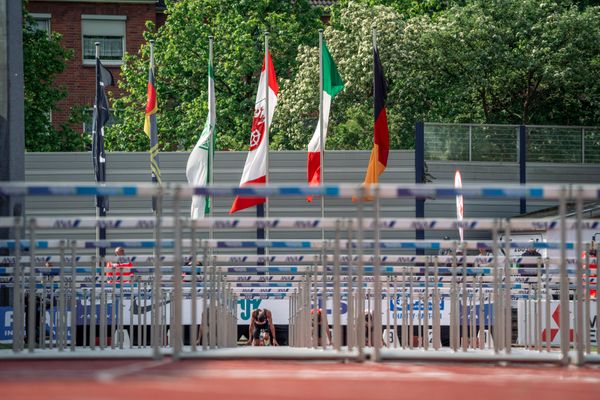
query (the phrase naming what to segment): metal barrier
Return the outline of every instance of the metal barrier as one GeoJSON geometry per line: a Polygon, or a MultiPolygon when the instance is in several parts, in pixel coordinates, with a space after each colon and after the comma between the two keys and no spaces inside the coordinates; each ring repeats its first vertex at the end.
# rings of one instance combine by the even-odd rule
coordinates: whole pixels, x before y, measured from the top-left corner
{"type": "Polygon", "coordinates": [[[172,196],[174,217],[134,218],[0,218],[0,228],[11,228],[11,238],[0,242],[0,248],[11,254],[0,258],[0,286],[12,290],[12,351],[0,351],[0,357],[63,356],[67,350],[75,356],[112,356],[235,357],[295,357],[387,360],[394,359],[552,362],[581,365],[600,361],[596,323],[600,308],[600,285],[594,267],[599,246],[584,243],[583,230],[600,229],[600,221],[582,219],[582,201],[600,197],[600,186],[503,186],[465,187],[380,185],[370,192],[374,199],[368,218],[365,203],[358,200],[353,218],[215,218],[193,221],[181,215],[180,198],[193,195],[303,196],[308,194],[338,197],[366,196],[365,187],[330,185],[320,187],[284,186],[241,188],[133,185],[69,185],[5,184],[0,185],[0,195],[159,196],[159,203],[172,196]],[[452,197],[459,195],[487,198],[540,198],[558,200],[560,220],[514,219],[510,220],[380,219],[379,199],[399,197],[452,197]],[[238,348],[238,301],[256,299],[279,301],[288,312],[288,348],[275,350],[238,348]],[[138,229],[142,226],[154,231],[154,240],[47,240],[37,236],[40,229],[76,230],[83,228],[138,229]],[[445,230],[460,228],[489,232],[489,240],[459,242],[450,240],[386,240],[380,235],[388,230],[445,230]],[[200,238],[204,229],[296,229],[299,240],[223,240],[200,238]],[[541,230],[560,233],[560,240],[530,243],[510,240],[516,230],[541,230]],[[139,254],[119,257],[81,254],[92,249],[116,247],[132,249],[139,254]],[[548,256],[511,256],[511,249],[527,247],[549,250],[548,256]],[[303,231],[328,231],[333,239],[301,240],[303,231]],[[577,204],[576,218],[566,219],[566,202],[577,204]],[[163,238],[162,229],[173,229],[173,238],[163,238]],[[517,311],[518,328],[513,325],[513,311],[517,311]],[[488,254],[471,254],[479,249],[488,249],[488,254]],[[256,249],[266,249],[266,255],[256,254],[256,249]]]}

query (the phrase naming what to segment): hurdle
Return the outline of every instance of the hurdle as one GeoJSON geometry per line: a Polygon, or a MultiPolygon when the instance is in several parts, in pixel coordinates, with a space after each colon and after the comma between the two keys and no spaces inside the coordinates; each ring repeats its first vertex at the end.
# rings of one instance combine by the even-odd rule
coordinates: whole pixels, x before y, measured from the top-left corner
{"type": "Polygon", "coordinates": [[[590,296],[600,285],[591,265],[598,263],[580,234],[584,227],[598,227],[598,221],[582,218],[582,200],[598,198],[600,186],[495,186],[455,188],[431,185],[383,185],[373,188],[373,216],[368,216],[360,200],[353,218],[209,218],[193,222],[181,216],[180,201],[192,195],[302,196],[363,197],[367,188],[349,185],[327,185],[316,187],[278,185],[250,188],[131,185],[53,185],[2,183],[1,194],[36,196],[141,196],[173,199],[173,215],[153,218],[94,218],[87,216],[64,218],[0,218],[0,227],[11,228],[11,238],[0,242],[0,247],[10,254],[0,258],[0,285],[13,291],[13,348],[0,357],[174,357],[253,357],[366,360],[431,360],[513,362],[552,362],[579,365],[600,361],[596,330],[588,323],[600,309],[600,299],[590,296]],[[466,197],[551,199],[560,202],[560,220],[514,219],[404,219],[380,218],[379,198],[455,197],[458,193],[466,197]],[[286,302],[289,347],[277,349],[238,348],[238,302],[255,299],[286,302]],[[102,226],[112,230],[152,230],[154,239],[108,240],[48,239],[39,236],[45,230],[73,232],[102,226]],[[385,231],[444,230],[461,228],[488,233],[490,240],[417,240],[381,239],[385,231]],[[293,230],[297,238],[284,240],[210,239],[201,236],[208,229],[230,231],[263,228],[293,230]],[[554,231],[561,234],[560,240],[529,244],[510,240],[512,232],[524,229],[554,231]],[[107,274],[107,266],[124,261],[134,263],[132,280],[107,274]],[[529,246],[557,253],[549,257],[510,256],[510,250],[529,246]],[[136,253],[122,257],[93,255],[94,249],[120,246],[136,253]],[[304,232],[328,229],[334,239],[305,239],[304,232]],[[576,218],[566,219],[565,205],[568,200],[577,203],[576,218]],[[480,248],[492,249],[491,257],[468,254],[480,248]],[[566,241],[566,230],[577,231],[576,241],[566,241]],[[512,322],[514,310],[522,316],[516,329],[512,322]],[[256,255],[256,249],[270,249],[269,256],[256,255]],[[321,324],[316,308],[323,309],[321,324]],[[165,237],[166,228],[172,230],[172,237],[165,237]],[[560,336],[560,347],[551,343],[560,336]]]}

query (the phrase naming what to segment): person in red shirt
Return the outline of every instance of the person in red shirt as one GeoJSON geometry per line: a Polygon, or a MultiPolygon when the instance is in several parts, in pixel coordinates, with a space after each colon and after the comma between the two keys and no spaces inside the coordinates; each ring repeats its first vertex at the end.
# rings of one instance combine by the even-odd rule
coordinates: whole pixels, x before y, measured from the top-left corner
{"type": "Polygon", "coordinates": [[[131,270],[133,266],[132,262],[125,257],[125,250],[121,247],[117,247],[115,250],[115,255],[119,258],[117,262],[106,262],[106,269],[107,283],[111,284],[113,283],[112,278],[115,277],[116,283],[120,283],[121,279],[120,278],[121,274],[123,277],[122,283],[131,283],[133,274],[131,270]]]}
{"type": "MultiPolygon", "coordinates": [[[[590,278],[595,278],[594,281],[598,279],[597,266],[597,252],[595,240],[595,236],[591,241],[589,254],[590,260],[589,268],[590,270],[590,278]]],[[[590,296],[592,299],[596,299],[597,293],[596,289],[590,289],[590,296]]],[[[590,287],[592,284],[590,281],[590,287]]]]}
{"type": "Polygon", "coordinates": [[[585,264],[586,256],[586,251],[583,251],[581,255],[582,259],[582,266],[584,269],[584,285],[588,285],[590,288],[590,299],[596,299],[597,293],[596,288],[595,290],[597,275],[597,252],[596,248],[595,237],[591,241],[589,253],[589,269],[590,271],[589,280],[587,279],[586,272],[588,266],[585,264]]]}

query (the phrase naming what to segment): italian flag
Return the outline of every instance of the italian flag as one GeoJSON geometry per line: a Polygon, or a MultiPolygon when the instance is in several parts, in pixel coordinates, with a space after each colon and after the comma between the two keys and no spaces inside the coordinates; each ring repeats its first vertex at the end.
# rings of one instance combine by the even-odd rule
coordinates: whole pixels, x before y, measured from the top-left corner
{"type": "MultiPolygon", "coordinates": [[[[321,182],[321,175],[322,173],[320,151],[325,148],[325,143],[321,144],[321,120],[323,123],[323,142],[325,142],[328,128],[328,122],[332,98],[344,88],[344,83],[338,71],[334,61],[324,41],[322,42],[322,70],[321,72],[323,81],[322,104],[322,117],[320,117],[315,131],[308,145],[307,176],[308,185],[319,185],[321,182]]],[[[306,198],[310,203],[312,200],[312,195],[306,198]]]]}
{"type": "MultiPolygon", "coordinates": [[[[265,56],[266,62],[263,62],[259,84],[255,102],[255,107],[250,139],[250,146],[243,172],[240,182],[240,186],[261,185],[266,184],[266,158],[268,150],[267,146],[267,142],[264,138],[267,124],[271,124],[277,102],[277,96],[279,91],[274,68],[269,51],[265,56]],[[267,72],[266,68],[268,68],[268,91],[265,90],[265,85],[267,78],[267,72]],[[268,110],[265,110],[266,97],[268,94],[268,110]]],[[[263,197],[243,197],[237,196],[234,201],[230,210],[229,214],[254,206],[265,203],[266,199],[263,197]]]]}
{"type": "MultiPolygon", "coordinates": [[[[211,62],[209,59],[208,72],[208,113],[204,127],[199,139],[191,153],[187,161],[186,172],[188,183],[195,186],[206,186],[211,183],[211,172],[214,155],[214,138],[216,119],[216,107],[214,85],[214,70],[211,62]]],[[[191,219],[200,219],[205,217],[210,211],[211,206],[210,201],[210,197],[202,196],[193,196],[191,207],[191,219]]]]}

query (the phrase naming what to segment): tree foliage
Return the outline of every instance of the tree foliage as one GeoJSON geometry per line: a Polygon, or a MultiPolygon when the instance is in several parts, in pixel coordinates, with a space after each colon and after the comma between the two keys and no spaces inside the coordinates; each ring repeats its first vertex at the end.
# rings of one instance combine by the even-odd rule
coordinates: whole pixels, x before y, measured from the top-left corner
{"type": "MultiPolygon", "coordinates": [[[[372,78],[371,27],[378,28],[378,46],[389,87],[388,104],[388,118],[390,125],[390,143],[392,148],[409,148],[413,146],[413,132],[416,121],[581,125],[597,125],[600,117],[600,87],[598,77],[600,65],[600,11],[598,7],[584,6],[568,1],[541,3],[536,0],[473,0],[464,5],[454,5],[443,11],[406,18],[399,12],[398,2],[393,6],[370,5],[368,1],[342,2],[333,9],[331,25],[324,34],[347,88],[334,99],[327,147],[333,149],[369,149],[372,138],[371,82],[372,78]]],[[[294,80],[285,81],[276,122],[281,125],[274,141],[279,148],[298,149],[306,147],[318,116],[318,63],[316,47],[303,46],[298,55],[299,72],[294,80]]]]}
{"type": "Polygon", "coordinates": [[[54,82],[56,75],[64,71],[67,62],[72,56],[73,52],[62,47],[60,43],[61,35],[54,32],[49,35],[46,31],[38,30],[24,8],[23,38],[24,84],[25,147],[27,151],[70,151],[83,150],[83,137],[68,126],[64,125],[57,129],[51,123],[51,112],[58,110],[57,103],[68,95],[64,88],[56,86],[54,82]]]}
{"type": "MultiPolygon", "coordinates": [[[[385,73],[389,83],[395,65],[390,65],[389,59],[390,53],[397,52],[396,45],[398,33],[402,30],[404,23],[397,12],[390,7],[351,2],[333,10],[332,24],[324,30],[324,38],[345,84],[344,90],[335,97],[332,104],[327,142],[327,149],[369,149],[372,143],[372,78],[372,27],[378,27],[378,41],[385,73]]],[[[299,66],[298,74],[292,79],[283,81],[279,104],[274,121],[276,127],[273,142],[276,147],[282,149],[300,149],[306,147],[318,120],[319,94],[318,51],[317,47],[302,46],[296,61],[299,66]]],[[[399,148],[398,136],[392,136],[391,147],[399,148]]],[[[390,125],[393,129],[398,121],[388,112],[390,125]]]]}
{"type": "MultiPolygon", "coordinates": [[[[241,0],[233,2],[218,0],[182,0],[167,2],[167,19],[165,25],[156,30],[151,23],[144,37],[155,40],[156,85],[158,96],[158,112],[159,142],[162,150],[183,150],[191,148],[201,132],[207,109],[207,63],[209,34],[214,36],[215,87],[217,102],[217,149],[247,149],[259,73],[264,52],[263,31],[270,31],[270,48],[279,81],[292,77],[297,69],[295,61],[299,46],[308,44],[315,45],[317,41],[316,33],[321,24],[318,9],[310,7],[306,0],[291,1],[269,0],[241,0]]],[[[148,73],[149,46],[145,44],[137,55],[126,55],[119,85],[126,95],[114,101],[113,106],[117,111],[117,123],[107,132],[106,147],[112,150],[148,150],[149,142],[143,131],[143,119],[148,73]]]]}
{"type": "Polygon", "coordinates": [[[371,6],[381,5],[391,7],[400,14],[400,16],[406,19],[417,16],[426,15],[431,15],[433,16],[455,5],[464,5],[467,0],[421,0],[417,1],[413,0],[339,0],[334,8],[334,12],[351,2],[360,3],[371,6]]]}
{"type": "Polygon", "coordinates": [[[412,19],[405,30],[402,38],[407,51],[401,53],[401,63],[412,63],[404,71],[406,84],[399,93],[407,107],[418,107],[426,111],[427,118],[455,122],[466,122],[581,125],[597,123],[600,109],[599,87],[597,78],[600,65],[600,13],[598,8],[588,8],[582,11],[568,1],[543,3],[533,0],[479,0],[463,7],[454,7],[435,20],[425,17],[412,19]]]}
{"type": "MultiPolygon", "coordinates": [[[[372,143],[372,28],[377,28],[377,40],[388,87],[388,116],[391,148],[411,148],[414,144],[414,126],[417,121],[529,124],[597,125],[600,117],[600,10],[593,1],[471,0],[413,2],[406,0],[341,0],[331,8],[331,24],[325,29],[324,37],[346,83],[345,88],[333,101],[327,149],[369,149],[372,143]]],[[[167,23],[157,30],[150,24],[145,38],[156,40],[156,73],[159,108],[158,118],[160,146],[164,150],[188,150],[196,141],[206,115],[206,64],[208,35],[214,35],[216,80],[218,149],[246,150],[254,99],[263,49],[262,31],[267,28],[271,33],[270,45],[281,90],[272,132],[272,147],[280,149],[305,149],[318,119],[318,54],[317,47],[318,9],[311,8],[306,1],[246,0],[227,2],[216,0],[183,0],[167,3],[167,23]]],[[[146,91],[149,48],[143,45],[138,55],[127,55],[120,83],[125,95],[113,103],[119,121],[107,134],[107,148],[114,150],[146,150],[149,142],[142,129],[146,91]]]]}

